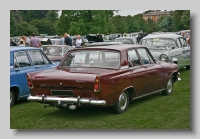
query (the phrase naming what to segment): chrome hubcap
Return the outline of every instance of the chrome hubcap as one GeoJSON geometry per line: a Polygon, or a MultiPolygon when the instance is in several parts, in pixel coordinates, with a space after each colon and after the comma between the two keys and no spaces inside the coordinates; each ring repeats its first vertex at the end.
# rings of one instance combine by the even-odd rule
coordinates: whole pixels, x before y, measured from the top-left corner
{"type": "Polygon", "coordinates": [[[12,93],[10,91],[10,104],[12,100],[12,93]]]}
{"type": "Polygon", "coordinates": [[[168,92],[171,93],[172,89],[172,81],[171,78],[168,82],[167,87],[168,92]]]}
{"type": "Polygon", "coordinates": [[[120,109],[123,109],[121,110],[125,109],[125,108],[127,104],[127,97],[126,93],[123,92],[120,96],[119,99],[119,105],[120,109]]]}

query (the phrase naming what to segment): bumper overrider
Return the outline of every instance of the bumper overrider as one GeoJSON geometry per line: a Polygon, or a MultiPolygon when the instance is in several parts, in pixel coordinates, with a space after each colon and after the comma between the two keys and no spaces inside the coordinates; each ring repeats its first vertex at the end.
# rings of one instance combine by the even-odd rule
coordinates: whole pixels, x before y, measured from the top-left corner
{"type": "Polygon", "coordinates": [[[69,97],[63,98],[52,96],[46,96],[45,94],[41,96],[31,96],[31,94],[28,98],[27,97],[28,101],[32,101],[41,102],[45,104],[45,103],[52,102],[57,102],[59,104],[63,103],[61,102],[70,103],[77,103],[78,107],[79,106],[82,104],[98,105],[105,105],[106,103],[106,101],[104,100],[95,100],[83,98],[80,98],[80,96],[76,97],[69,97]]]}

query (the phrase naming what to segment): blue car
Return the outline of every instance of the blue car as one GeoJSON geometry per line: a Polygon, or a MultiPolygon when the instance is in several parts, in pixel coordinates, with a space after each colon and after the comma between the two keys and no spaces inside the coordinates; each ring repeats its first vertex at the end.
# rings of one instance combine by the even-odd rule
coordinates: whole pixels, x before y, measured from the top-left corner
{"type": "Polygon", "coordinates": [[[30,47],[16,46],[10,46],[10,107],[12,107],[15,103],[17,101],[23,99],[28,99],[26,98],[30,95],[30,91],[28,87],[27,82],[26,73],[31,72],[53,68],[54,68],[58,65],[56,64],[51,62],[41,49],[37,48],[30,47]]]}

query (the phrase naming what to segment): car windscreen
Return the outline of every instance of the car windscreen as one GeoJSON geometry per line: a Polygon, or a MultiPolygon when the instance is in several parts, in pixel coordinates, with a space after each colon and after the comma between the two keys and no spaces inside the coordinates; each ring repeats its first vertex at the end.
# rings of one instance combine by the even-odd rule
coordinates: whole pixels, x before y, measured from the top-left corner
{"type": "Polygon", "coordinates": [[[174,40],[169,38],[148,38],[150,39],[145,39],[141,40],[140,46],[141,45],[149,47],[157,47],[155,48],[163,47],[161,48],[165,47],[169,47],[174,46],[175,48],[176,45],[174,40]]]}
{"type": "Polygon", "coordinates": [[[73,52],[68,53],[66,57],[63,59],[61,63],[62,63],[60,67],[92,67],[107,68],[118,69],[120,65],[120,56],[119,52],[115,51],[97,50],[81,50],[73,52]]]}

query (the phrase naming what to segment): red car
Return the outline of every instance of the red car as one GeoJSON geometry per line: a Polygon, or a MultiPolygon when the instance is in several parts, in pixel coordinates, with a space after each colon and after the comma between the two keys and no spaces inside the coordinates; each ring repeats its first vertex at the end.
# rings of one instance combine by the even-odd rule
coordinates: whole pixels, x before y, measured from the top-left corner
{"type": "Polygon", "coordinates": [[[32,94],[28,98],[29,101],[35,101],[49,105],[46,106],[51,106],[61,108],[67,108],[74,109],[78,106],[98,106],[105,107],[112,106],[115,113],[122,113],[126,111],[131,101],[138,98],[161,91],[165,95],[170,95],[173,91],[173,84],[179,79],[178,66],[174,63],[160,62],[155,60],[147,48],[140,45],[129,45],[121,44],[123,45],[102,46],[88,47],[70,50],[67,53],[63,59],[57,67],[53,69],[28,73],[27,75],[28,85],[32,94]]]}

